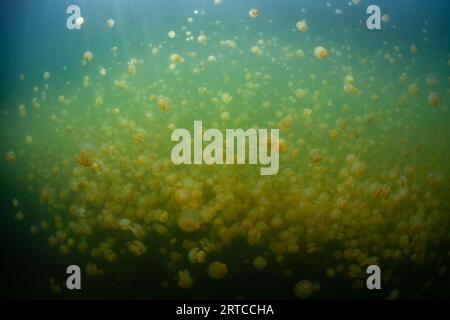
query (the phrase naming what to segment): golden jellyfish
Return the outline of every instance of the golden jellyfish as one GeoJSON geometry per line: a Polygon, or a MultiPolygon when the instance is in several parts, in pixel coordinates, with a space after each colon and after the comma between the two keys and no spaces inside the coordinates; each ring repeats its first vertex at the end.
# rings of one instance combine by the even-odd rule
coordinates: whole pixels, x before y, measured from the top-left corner
{"type": "Polygon", "coordinates": [[[24,213],[22,211],[18,211],[15,216],[15,219],[19,221],[22,221],[24,218],[24,213]]]}
{"type": "Polygon", "coordinates": [[[18,207],[19,206],[19,202],[18,199],[14,198],[12,201],[13,208],[14,207],[18,207]]]}
{"type": "Polygon", "coordinates": [[[310,281],[306,280],[301,280],[295,285],[294,290],[294,294],[300,299],[304,299],[309,297],[312,293],[314,288],[312,283],[310,281]]]}
{"type": "Polygon", "coordinates": [[[45,73],[44,71],[43,78],[45,80],[49,80],[50,78],[50,72],[46,71],[45,73]]]}
{"type": "Polygon", "coordinates": [[[90,167],[92,165],[93,161],[92,161],[96,154],[96,147],[89,143],[84,143],[79,146],[79,153],[76,157],[76,162],[81,165],[86,167],[90,167]]]}
{"type": "Polygon", "coordinates": [[[414,55],[416,55],[418,51],[418,49],[416,45],[412,45],[410,48],[411,53],[414,55]]]}
{"type": "Polygon", "coordinates": [[[109,19],[108,19],[106,23],[107,27],[111,29],[112,28],[114,27],[115,23],[115,21],[111,18],[109,19]]]}
{"type": "Polygon", "coordinates": [[[302,21],[298,21],[296,25],[297,30],[301,32],[307,32],[309,28],[308,27],[306,20],[300,20],[302,21]]]}
{"type": "Polygon", "coordinates": [[[308,155],[309,160],[314,164],[321,162],[323,159],[322,153],[321,153],[320,149],[314,148],[316,149],[311,150],[308,155]]]}
{"type": "Polygon", "coordinates": [[[203,34],[202,34],[198,36],[197,40],[200,44],[204,44],[203,45],[207,43],[207,37],[203,34]]]}
{"type": "Polygon", "coordinates": [[[200,229],[201,225],[198,215],[195,211],[191,209],[186,209],[188,210],[183,211],[180,217],[177,222],[178,226],[184,231],[190,233],[194,232],[200,229]]]}
{"type": "Polygon", "coordinates": [[[419,89],[417,84],[415,83],[409,85],[408,90],[409,94],[413,96],[417,96],[418,92],[419,89]]]}
{"type": "Polygon", "coordinates": [[[178,62],[182,62],[182,58],[178,53],[174,53],[170,55],[170,61],[174,64],[176,64],[178,62]]]}
{"type": "Polygon", "coordinates": [[[189,272],[190,271],[184,270],[178,272],[178,283],[181,288],[186,289],[190,288],[193,285],[194,281],[189,272]]]}
{"type": "Polygon", "coordinates": [[[93,53],[89,51],[85,51],[87,52],[84,52],[83,57],[83,62],[85,63],[89,63],[93,58],[93,53]]]}
{"type": "Polygon", "coordinates": [[[7,152],[5,157],[7,162],[11,163],[15,163],[16,159],[16,155],[14,151],[11,150],[7,152]]]}
{"type": "Polygon", "coordinates": [[[169,31],[168,33],[168,37],[172,39],[176,37],[176,35],[175,31],[169,31]]]}
{"type": "Polygon", "coordinates": [[[329,131],[329,135],[331,139],[331,140],[336,141],[339,139],[340,135],[338,130],[337,129],[333,129],[329,131]]]}
{"type": "Polygon", "coordinates": [[[440,101],[439,96],[438,97],[437,93],[430,93],[427,100],[429,105],[430,106],[434,108],[438,106],[440,101]]]}
{"type": "Polygon", "coordinates": [[[172,104],[171,100],[167,97],[163,96],[158,96],[156,99],[158,106],[161,111],[166,112],[170,111],[172,108],[172,104]]]}
{"type": "Polygon", "coordinates": [[[320,46],[319,46],[314,49],[314,56],[318,59],[323,60],[328,58],[328,52],[324,47],[320,46]]]}
{"type": "Polygon", "coordinates": [[[115,88],[120,90],[124,90],[128,88],[128,87],[127,83],[123,80],[115,80],[114,83],[113,82],[115,88]]]}
{"type": "Polygon", "coordinates": [[[79,27],[81,27],[84,23],[85,21],[83,17],[80,16],[75,19],[75,24],[79,27]]]}
{"type": "Polygon", "coordinates": [[[25,141],[27,144],[31,144],[33,141],[33,140],[32,136],[28,135],[27,137],[26,135],[25,141]]]}
{"type": "Polygon", "coordinates": [[[221,279],[227,274],[228,270],[226,264],[222,263],[218,261],[215,261],[209,265],[207,271],[209,275],[212,279],[221,279]]]}
{"type": "Polygon", "coordinates": [[[188,258],[191,263],[201,263],[205,262],[206,258],[206,252],[198,248],[193,248],[189,251],[188,256],[188,258]]]}
{"type": "Polygon", "coordinates": [[[127,247],[130,252],[134,255],[136,256],[140,256],[146,253],[147,249],[146,245],[144,245],[141,241],[137,240],[135,240],[131,242],[128,242],[127,247]]]}
{"type": "Polygon", "coordinates": [[[102,75],[102,77],[106,75],[107,73],[107,69],[102,67],[102,68],[99,69],[99,73],[101,77],[102,75]]]}
{"type": "Polygon", "coordinates": [[[252,18],[257,18],[259,15],[259,10],[257,9],[251,9],[248,14],[250,14],[248,15],[252,18]]]}
{"type": "Polygon", "coordinates": [[[130,62],[128,65],[128,74],[131,76],[135,76],[136,74],[136,67],[135,63],[130,62]]]}
{"type": "Polygon", "coordinates": [[[267,265],[267,261],[264,257],[258,256],[253,261],[253,266],[257,269],[264,269],[267,265]]]}

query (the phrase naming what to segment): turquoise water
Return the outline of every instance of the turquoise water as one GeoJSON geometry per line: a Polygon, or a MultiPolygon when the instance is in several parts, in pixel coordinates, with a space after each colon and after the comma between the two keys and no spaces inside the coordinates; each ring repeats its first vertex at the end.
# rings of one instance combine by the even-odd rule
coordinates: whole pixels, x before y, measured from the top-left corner
{"type": "Polygon", "coordinates": [[[450,140],[448,135],[449,67],[448,21],[449,7],[445,1],[243,1],[9,1],[1,2],[0,34],[4,44],[0,56],[1,84],[1,171],[4,280],[3,297],[19,298],[250,298],[319,299],[342,298],[406,299],[448,297],[450,140]],[[216,128],[223,132],[230,128],[279,129],[279,139],[269,144],[279,146],[280,161],[277,175],[260,176],[260,165],[173,165],[171,133],[178,127],[193,131],[194,120],[202,120],[204,129],[216,128]],[[67,265],[78,264],[82,271],[82,291],[70,291],[65,286],[67,265]],[[381,266],[382,290],[366,289],[366,267],[373,264],[381,266]],[[382,17],[381,30],[367,30],[367,5],[379,4],[382,17]],[[84,20],[80,30],[68,30],[66,7],[77,4],[84,20]]]}

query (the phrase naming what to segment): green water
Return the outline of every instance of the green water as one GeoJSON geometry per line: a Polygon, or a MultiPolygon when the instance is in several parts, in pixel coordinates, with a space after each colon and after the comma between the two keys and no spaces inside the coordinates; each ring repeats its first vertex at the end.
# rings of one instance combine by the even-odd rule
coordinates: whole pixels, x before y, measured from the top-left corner
{"type": "Polygon", "coordinates": [[[450,141],[448,132],[449,56],[445,17],[449,10],[445,2],[378,1],[384,16],[381,30],[368,30],[365,25],[367,1],[349,6],[348,1],[278,1],[274,3],[259,1],[208,1],[77,1],[85,21],[79,31],[65,28],[67,2],[36,1],[2,2],[5,12],[15,12],[1,23],[17,28],[1,30],[3,39],[14,39],[3,53],[1,138],[4,160],[0,163],[3,217],[4,297],[22,298],[276,298],[293,299],[374,298],[379,299],[448,298],[450,141]],[[194,120],[202,121],[204,129],[278,129],[280,160],[277,175],[260,176],[261,165],[173,165],[171,133],[178,127],[193,131],[194,120]],[[65,285],[67,265],[78,264],[82,270],[82,291],[69,291],[65,285]],[[381,266],[382,290],[366,289],[366,267],[373,264],[381,266]],[[298,31],[297,23],[305,19],[308,31],[298,31]],[[114,26],[107,26],[107,19],[114,19],[114,26]],[[257,7],[257,17],[248,13],[257,7]]]}

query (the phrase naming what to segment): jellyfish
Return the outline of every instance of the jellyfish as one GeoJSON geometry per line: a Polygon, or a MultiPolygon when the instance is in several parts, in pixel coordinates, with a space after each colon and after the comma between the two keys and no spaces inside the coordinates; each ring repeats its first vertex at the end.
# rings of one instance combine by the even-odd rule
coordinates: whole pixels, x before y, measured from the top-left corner
{"type": "Polygon", "coordinates": [[[114,83],[113,82],[115,88],[121,90],[126,90],[128,87],[127,83],[123,80],[115,80],[114,83]]]}
{"type": "Polygon", "coordinates": [[[253,260],[253,264],[256,269],[262,269],[266,267],[267,265],[267,261],[264,257],[258,256],[253,260]]]}
{"type": "Polygon", "coordinates": [[[86,51],[85,53],[84,51],[83,57],[83,61],[84,63],[88,63],[93,59],[93,55],[92,52],[88,51],[86,51]]]}
{"type": "Polygon", "coordinates": [[[168,33],[168,37],[172,39],[175,38],[176,34],[175,31],[169,31],[168,33]]]}
{"type": "Polygon", "coordinates": [[[200,248],[195,247],[190,250],[188,254],[188,258],[191,263],[201,263],[205,262],[206,258],[206,254],[205,251],[198,249],[200,248]]]}
{"type": "Polygon", "coordinates": [[[172,107],[172,103],[170,99],[164,96],[158,96],[157,99],[157,103],[161,111],[166,112],[170,111],[172,107]]]}
{"type": "Polygon", "coordinates": [[[111,18],[109,19],[108,19],[106,23],[108,28],[113,28],[115,24],[115,21],[111,18]]]}
{"type": "Polygon", "coordinates": [[[430,93],[427,100],[429,105],[430,106],[434,108],[438,106],[440,101],[439,96],[438,97],[437,93],[430,93]]]}
{"type": "Polygon", "coordinates": [[[92,161],[96,154],[96,150],[95,146],[89,143],[84,143],[79,146],[79,153],[76,157],[76,162],[81,165],[86,167],[90,167],[91,166],[93,162],[92,161]]]}
{"type": "Polygon", "coordinates": [[[99,70],[100,77],[101,75],[102,77],[106,75],[107,73],[107,69],[103,67],[102,66],[99,70]]]}
{"type": "Polygon", "coordinates": [[[31,144],[33,141],[33,140],[32,136],[28,135],[27,135],[25,139],[25,141],[27,144],[31,144]]]}
{"type": "Polygon", "coordinates": [[[45,80],[51,79],[50,78],[50,72],[46,71],[45,73],[44,71],[43,78],[45,80]]]}
{"type": "Polygon", "coordinates": [[[322,153],[321,153],[320,149],[314,148],[316,149],[311,150],[308,155],[309,160],[314,164],[321,162],[323,159],[322,153]]]}
{"type": "Polygon", "coordinates": [[[136,72],[136,67],[135,63],[130,62],[128,65],[128,74],[131,76],[135,76],[136,72]]]}
{"type": "Polygon", "coordinates": [[[190,288],[193,284],[194,283],[194,279],[191,276],[188,270],[185,269],[178,272],[178,283],[181,288],[186,289],[190,288]]]}
{"type": "Polygon", "coordinates": [[[328,52],[324,47],[320,46],[319,46],[314,49],[314,54],[317,59],[323,60],[327,58],[328,56],[328,52]]]}
{"type": "Polygon", "coordinates": [[[196,231],[201,228],[201,223],[197,213],[193,210],[192,209],[188,209],[184,211],[183,211],[177,223],[180,228],[181,229],[186,232],[191,233],[196,231]]]}
{"type": "Polygon", "coordinates": [[[207,43],[207,37],[204,35],[202,34],[198,36],[197,40],[200,44],[204,44],[203,45],[207,43]]]}
{"type": "Polygon", "coordinates": [[[296,27],[298,31],[303,32],[307,32],[309,28],[308,27],[306,20],[302,20],[298,22],[297,21],[296,27]]]}
{"type": "Polygon", "coordinates": [[[257,9],[251,9],[248,14],[250,14],[248,15],[252,18],[257,18],[259,15],[259,10],[257,9]]]}
{"type": "Polygon", "coordinates": [[[16,161],[16,153],[13,151],[11,150],[7,152],[5,157],[7,162],[11,163],[15,163],[16,161]]]}
{"type": "Polygon", "coordinates": [[[14,198],[12,201],[13,208],[14,207],[18,207],[19,206],[19,202],[18,199],[14,198]]]}
{"type": "Polygon", "coordinates": [[[301,280],[295,285],[294,289],[294,293],[299,299],[303,299],[307,298],[312,294],[313,290],[313,285],[310,281],[306,280],[301,280]]]}
{"type": "Polygon", "coordinates": [[[136,256],[140,256],[146,253],[147,249],[147,248],[141,241],[135,240],[131,242],[128,242],[127,246],[129,251],[134,255],[136,256]]]}
{"type": "Polygon", "coordinates": [[[24,218],[24,213],[22,211],[18,211],[15,216],[15,219],[19,221],[22,221],[24,218]]]}
{"type": "Polygon", "coordinates": [[[209,275],[212,279],[221,279],[227,274],[228,270],[226,264],[218,261],[215,261],[209,265],[207,271],[209,275]]]}

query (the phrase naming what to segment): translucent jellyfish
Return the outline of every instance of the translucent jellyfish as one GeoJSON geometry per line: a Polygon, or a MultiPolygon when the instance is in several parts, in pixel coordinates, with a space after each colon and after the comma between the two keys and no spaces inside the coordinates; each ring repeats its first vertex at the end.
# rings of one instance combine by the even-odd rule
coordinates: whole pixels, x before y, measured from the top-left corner
{"type": "Polygon", "coordinates": [[[22,211],[18,211],[15,216],[15,219],[19,221],[22,221],[24,218],[24,213],[22,211]]]}
{"type": "Polygon", "coordinates": [[[201,44],[206,44],[207,42],[207,37],[203,34],[202,34],[198,36],[197,41],[201,44]]]}
{"type": "Polygon", "coordinates": [[[297,30],[301,32],[307,32],[308,30],[308,26],[306,20],[300,20],[302,21],[298,21],[296,25],[297,30]]]}
{"type": "Polygon", "coordinates": [[[221,279],[227,274],[228,270],[226,264],[225,264],[218,261],[214,262],[209,265],[207,270],[209,275],[212,279],[221,279]]]}
{"type": "Polygon", "coordinates": [[[322,153],[321,153],[320,149],[314,148],[316,149],[311,150],[308,155],[309,160],[314,164],[317,163],[321,162],[323,159],[322,153]]]}
{"type": "Polygon", "coordinates": [[[45,80],[51,79],[50,78],[50,72],[46,71],[45,73],[44,71],[43,78],[45,80]]]}
{"type": "Polygon", "coordinates": [[[414,55],[416,55],[418,51],[418,49],[416,45],[412,45],[410,48],[411,53],[414,55]]]}
{"type": "Polygon", "coordinates": [[[215,56],[208,56],[208,60],[207,58],[208,62],[215,62],[217,60],[215,56]]]}
{"type": "Polygon", "coordinates": [[[191,209],[187,209],[181,213],[180,218],[179,218],[177,223],[180,228],[181,229],[186,232],[191,233],[196,231],[201,228],[201,223],[198,215],[195,211],[191,209]]]}
{"type": "Polygon", "coordinates": [[[418,92],[419,89],[417,84],[415,83],[411,83],[413,84],[410,84],[408,88],[408,92],[413,96],[417,96],[418,92]]]}
{"type": "Polygon", "coordinates": [[[105,76],[107,73],[107,69],[102,67],[99,69],[99,72],[100,76],[105,76]]]}
{"type": "Polygon", "coordinates": [[[310,281],[306,280],[301,280],[295,285],[294,289],[294,293],[299,299],[303,299],[307,298],[312,294],[313,290],[313,285],[310,281]]]}
{"type": "Polygon", "coordinates": [[[437,93],[430,93],[427,100],[429,105],[434,108],[438,106],[440,101],[439,96],[438,97],[437,93]]]}
{"type": "Polygon", "coordinates": [[[159,96],[156,98],[158,106],[159,107],[161,111],[166,112],[170,111],[172,108],[172,104],[171,100],[167,97],[163,96],[159,96]]]}
{"type": "Polygon", "coordinates": [[[252,18],[257,18],[259,15],[259,10],[257,9],[251,9],[248,14],[250,14],[248,15],[252,18]]]}
{"type": "Polygon", "coordinates": [[[168,37],[172,39],[175,38],[176,34],[175,31],[169,31],[168,33],[168,37]]]}
{"type": "Polygon", "coordinates": [[[81,17],[76,18],[75,20],[75,24],[79,27],[81,27],[84,23],[85,22],[84,18],[80,16],[81,17]]]}
{"type": "Polygon", "coordinates": [[[178,283],[181,288],[186,289],[190,288],[193,285],[194,281],[192,277],[190,275],[189,271],[185,270],[183,270],[178,272],[178,283]]]}
{"type": "Polygon", "coordinates": [[[214,0],[214,4],[216,5],[220,5],[222,2],[222,0],[214,0]]]}
{"type": "Polygon", "coordinates": [[[319,46],[314,49],[314,54],[317,59],[323,60],[327,58],[328,56],[328,52],[324,47],[320,46],[319,46]]]}
{"type": "Polygon", "coordinates": [[[134,255],[136,256],[140,256],[146,253],[147,249],[146,245],[144,245],[141,241],[135,240],[131,242],[128,242],[127,247],[130,252],[134,255]]]}
{"type": "Polygon", "coordinates": [[[175,64],[178,62],[182,62],[182,57],[177,53],[173,53],[175,54],[171,54],[170,59],[171,62],[175,64]]]}
{"type": "Polygon", "coordinates": [[[136,67],[135,63],[131,63],[131,61],[128,65],[128,74],[131,76],[135,76],[136,72],[136,67]]]}
{"type": "Polygon", "coordinates": [[[18,199],[14,198],[12,201],[13,208],[14,207],[18,207],[19,206],[19,202],[18,199]]]}
{"type": "Polygon", "coordinates": [[[205,262],[206,258],[206,252],[196,247],[190,250],[188,254],[188,258],[191,263],[201,263],[205,262]]]}
{"type": "Polygon", "coordinates": [[[85,63],[89,63],[93,58],[93,53],[89,51],[85,51],[87,52],[84,52],[83,56],[83,60],[85,63]]]}
{"type": "Polygon", "coordinates": [[[106,23],[108,28],[113,28],[115,24],[115,21],[111,18],[109,19],[108,19],[106,23]]]}
{"type": "Polygon", "coordinates": [[[7,162],[11,163],[15,163],[16,159],[16,155],[14,151],[11,150],[7,152],[5,157],[7,162]]]}
{"type": "Polygon", "coordinates": [[[298,58],[303,58],[304,56],[304,51],[301,49],[299,49],[295,51],[295,56],[298,58]]]}
{"type": "Polygon", "coordinates": [[[28,135],[27,135],[25,139],[25,141],[27,144],[31,144],[33,141],[33,140],[32,136],[28,135]]]}
{"type": "Polygon", "coordinates": [[[264,257],[258,256],[253,260],[253,264],[256,269],[262,269],[266,267],[267,265],[267,261],[264,257]]]}
{"type": "Polygon", "coordinates": [[[121,90],[126,90],[128,87],[127,83],[123,80],[115,80],[114,83],[113,82],[115,88],[121,90]]]}

